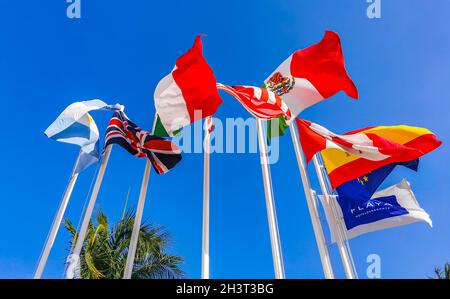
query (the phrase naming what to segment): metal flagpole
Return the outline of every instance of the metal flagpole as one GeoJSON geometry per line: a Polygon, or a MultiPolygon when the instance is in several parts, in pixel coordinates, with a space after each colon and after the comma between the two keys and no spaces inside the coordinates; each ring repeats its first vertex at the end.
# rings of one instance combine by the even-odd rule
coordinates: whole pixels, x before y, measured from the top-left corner
{"type": "MultiPolygon", "coordinates": [[[[135,257],[136,253],[139,236],[142,220],[143,213],[145,204],[148,185],[151,168],[151,160],[147,159],[143,176],[136,214],[135,217],[133,227],[126,263],[124,271],[123,279],[131,279],[133,270],[135,257]]],[[[157,113],[155,113],[153,126],[152,133],[154,133],[158,117],[157,113]]]]}
{"type": "Polygon", "coordinates": [[[151,168],[151,163],[149,159],[147,159],[140,192],[138,204],[134,222],[132,234],[129,247],[126,263],[123,279],[131,279],[137,247],[140,229],[142,221],[143,211],[144,209],[147,190],[151,168]]]}
{"type": "Polygon", "coordinates": [[[205,120],[205,124],[204,153],[204,166],[203,189],[203,211],[202,234],[202,253],[201,276],[202,279],[210,279],[210,269],[209,246],[210,217],[210,137],[211,137],[207,123],[213,120],[207,119],[205,120]]]}
{"type": "Polygon", "coordinates": [[[80,150],[76,161],[66,189],[54,219],[42,253],[35,273],[34,275],[34,279],[39,279],[41,278],[47,262],[50,253],[57,235],[63,219],[70,198],[78,177],[78,173],[76,171],[81,155],[81,151],[80,150]]]}
{"type": "Polygon", "coordinates": [[[332,205],[333,198],[332,198],[329,190],[328,189],[326,180],[328,179],[325,175],[324,170],[324,166],[319,162],[318,155],[320,154],[316,154],[313,159],[319,182],[325,201],[328,210],[331,217],[331,221],[330,226],[332,226],[335,234],[336,241],[347,279],[356,279],[357,277],[356,272],[353,266],[350,249],[346,247],[344,240],[345,238],[343,231],[342,223],[337,215],[335,210],[332,205]]]}
{"type": "Polygon", "coordinates": [[[308,208],[309,210],[315,236],[321,260],[325,278],[330,279],[334,279],[334,274],[332,268],[331,261],[327,246],[326,244],[322,226],[319,219],[316,201],[315,200],[315,192],[311,188],[306,168],[305,160],[296,129],[292,122],[289,127],[295,151],[299,169],[300,172],[304,190],[308,208]]]}
{"type": "Polygon", "coordinates": [[[261,163],[265,194],[267,212],[268,216],[269,227],[272,251],[275,275],[275,279],[284,279],[285,275],[282,254],[279,234],[274,199],[272,187],[271,178],[268,159],[267,152],[266,140],[264,134],[263,128],[263,124],[261,119],[257,119],[258,139],[260,154],[261,163]]]}
{"type": "MultiPolygon", "coordinates": [[[[85,213],[80,231],[77,238],[76,244],[73,251],[71,255],[71,263],[79,263],[79,258],[83,245],[85,239],[89,224],[98,195],[103,179],[106,168],[108,163],[112,148],[112,144],[106,148],[103,156],[103,160],[101,164],[91,196],[89,202],[88,206],[85,213]]],[[[69,266],[66,272],[66,278],[70,279],[74,278],[74,265],[69,265],[69,266]]]]}

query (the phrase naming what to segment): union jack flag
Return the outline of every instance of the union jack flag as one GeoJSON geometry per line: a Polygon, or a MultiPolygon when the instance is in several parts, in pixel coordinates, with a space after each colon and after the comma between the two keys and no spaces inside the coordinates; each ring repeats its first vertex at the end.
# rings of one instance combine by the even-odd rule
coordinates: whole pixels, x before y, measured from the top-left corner
{"type": "Polygon", "coordinates": [[[110,145],[114,144],[118,144],[131,154],[137,157],[147,157],[151,162],[154,168],[158,174],[162,174],[166,173],[176,165],[181,159],[180,149],[172,141],[157,137],[143,130],[135,124],[127,117],[123,111],[116,111],[110,121],[106,130],[105,143],[105,148],[110,145]]]}

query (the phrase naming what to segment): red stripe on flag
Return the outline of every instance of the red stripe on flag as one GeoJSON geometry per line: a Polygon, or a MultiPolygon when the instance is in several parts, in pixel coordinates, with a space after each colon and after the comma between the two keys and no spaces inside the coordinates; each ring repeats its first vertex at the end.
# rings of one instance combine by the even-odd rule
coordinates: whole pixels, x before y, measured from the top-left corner
{"type": "Polygon", "coordinates": [[[174,152],[178,152],[179,148],[171,141],[167,140],[150,140],[146,142],[145,142],[143,146],[145,149],[153,151],[157,151],[174,152]]]}
{"type": "Polygon", "coordinates": [[[344,183],[362,176],[374,170],[389,164],[397,162],[405,162],[417,159],[440,146],[443,143],[437,139],[435,135],[431,134],[425,134],[403,145],[406,148],[411,148],[410,152],[403,155],[392,157],[379,161],[373,161],[362,158],[355,160],[337,168],[330,173],[329,175],[333,189],[338,187],[344,183]]]}
{"type": "Polygon", "coordinates": [[[301,143],[307,162],[311,160],[316,153],[326,148],[326,139],[321,135],[310,129],[311,122],[301,119],[297,118],[296,121],[301,143]]]}
{"type": "Polygon", "coordinates": [[[328,98],[342,90],[349,96],[356,99],[358,98],[358,92],[356,87],[352,80],[346,72],[343,53],[339,36],[336,32],[326,31],[325,35],[322,40],[318,43],[302,50],[297,51],[293,54],[290,69],[291,75],[297,78],[304,78],[311,82],[314,86],[324,98],[328,98]]]}
{"type": "Polygon", "coordinates": [[[257,118],[266,119],[271,119],[279,116],[283,116],[287,119],[289,119],[291,114],[289,108],[287,111],[283,111],[282,106],[282,101],[278,104],[269,103],[269,95],[267,90],[262,89],[255,87],[250,87],[238,86],[232,87],[218,83],[217,85],[217,89],[225,91],[231,95],[241,103],[247,111],[257,118]],[[257,88],[261,93],[260,98],[256,97],[255,92],[257,88]]]}
{"type": "Polygon", "coordinates": [[[172,72],[172,75],[179,88],[180,88],[188,110],[191,122],[198,120],[193,116],[200,117],[193,114],[197,109],[202,111],[201,119],[214,114],[222,102],[216,87],[216,79],[212,70],[202,55],[202,47],[201,35],[198,35],[194,43],[194,46],[183,55],[176,61],[176,65],[177,69],[172,72]]]}
{"type": "Polygon", "coordinates": [[[111,126],[116,126],[120,128],[122,130],[124,130],[124,128],[123,124],[121,120],[117,118],[111,118],[110,123],[109,121],[108,127],[111,126]]]}

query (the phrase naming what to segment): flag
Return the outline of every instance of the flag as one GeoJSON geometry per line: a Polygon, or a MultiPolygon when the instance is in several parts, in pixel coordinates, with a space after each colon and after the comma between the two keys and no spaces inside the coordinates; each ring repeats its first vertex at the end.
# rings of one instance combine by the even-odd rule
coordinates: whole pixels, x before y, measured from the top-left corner
{"type": "Polygon", "coordinates": [[[357,202],[364,202],[370,199],[375,193],[379,187],[391,172],[398,166],[403,166],[415,171],[418,171],[419,159],[415,159],[417,160],[389,164],[382,167],[374,170],[364,175],[353,180],[347,182],[343,184],[336,188],[336,191],[339,196],[339,199],[346,201],[357,202]]]}
{"type": "Polygon", "coordinates": [[[205,119],[204,128],[205,132],[208,132],[206,133],[211,134],[215,127],[214,125],[213,118],[210,116],[205,119]]]}
{"type": "Polygon", "coordinates": [[[97,99],[89,101],[76,102],[68,106],[48,128],[44,132],[47,137],[60,142],[81,146],[80,157],[75,170],[78,174],[100,159],[99,149],[99,133],[98,128],[94,120],[89,113],[90,111],[103,109],[118,110],[125,108],[119,104],[113,105],[109,105],[102,101],[97,99]]]}
{"type": "Polygon", "coordinates": [[[217,88],[228,93],[238,100],[250,114],[257,118],[264,119],[270,119],[281,116],[288,121],[291,117],[291,112],[288,106],[283,101],[279,95],[274,92],[261,88],[250,86],[230,86],[218,83],[217,88]]]}
{"type": "Polygon", "coordinates": [[[343,135],[338,135],[319,125],[302,119],[297,119],[297,124],[299,132],[301,144],[308,163],[316,153],[321,151],[327,171],[331,181],[332,187],[335,188],[346,182],[354,179],[381,167],[392,163],[409,161],[417,159],[435,149],[442,144],[432,132],[424,128],[400,125],[401,126],[382,126],[370,127],[347,133],[343,135]]]}
{"type": "Polygon", "coordinates": [[[123,111],[117,111],[111,119],[106,130],[105,143],[105,148],[110,145],[117,144],[121,146],[131,154],[137,157],[147,157],[151,162],[154,168],[158,174],[162,174],[166,173],[176,165],[181,159],[180,149],[171,141],[153,135],[143,130],[135,124],[127,117],[123,111]]]}
{"type": "MultiPolygon", "coordinates": [[[[420,221],[425,222],[432,226],[432,222],[429,215],[421,208],[411,189],[410,184],[404,179],[399,183],[376,193],[370,198],[362,199],[364,198],[343,197],[339,196],[337,199],[339,205],[337,205],[338,217],[342,217],[344,220],[347,238],[350,239],[369,232],[405,225],[420,221]]],[[[336,232],[331,228],[332,241],[335,242],[336,232]]],[[[329,221],[330,215],[326,212],[326,216],[329,221]]],[[[322,201],[324,197],[320,197],[322,201]]]]}
{"type": "Polygon", "coordinates": [[[176,131],[200,119],[214,114],[222,102],[216,86],[216,80],[212,70],[203,56],[201,34],[196,39],[193,47],[176,61],[176,65],[172,72],[160,81],[155,91],[154,98],[156,110],[159,118],[155,132],[162,132],[161,135],[174,136],[176,131]]]}
{"type": "MultiPolygon", "coordinates": [[[[305,109],[315,104],[332,96],[340,91],[344,91],[349,96],[355,99],[358,99],[358,92],[356,87],[346,70],[340,39],[337,33],[330,31],[326,31],[322,40],[318,43],[304,49],[296,51],[283,62],[264,82],[266,88],[280,95],[291,111],[294,118],[305,109]]],[[[286,123],[281,118],[280,123],[283,128],[269,130],[269,134],[283,133],[286,123]]],[[[279,125],[274,124],[275,128],[279,128],[279,125]]]]}

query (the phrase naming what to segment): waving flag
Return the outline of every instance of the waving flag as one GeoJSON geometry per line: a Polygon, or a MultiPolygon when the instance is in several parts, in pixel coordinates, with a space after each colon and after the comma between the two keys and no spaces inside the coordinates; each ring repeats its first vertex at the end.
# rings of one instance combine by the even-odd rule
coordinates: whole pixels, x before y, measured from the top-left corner
{"type": "Polygon", "coordinates": [[[247,86],[230,86],[218,83],[217,88],[228,93],[238,100],[250,114],[257,118],[264,119],[271,119],[281,115],[288,121],[291,117],[291,112],[287,105],[282,100],[280,96],[275,93],[262,88],[247,86]]]}
{"type": "Polygon", "coordinates": [[[415,159],[417,160],[395,163],[387,165],[372,171],[366,174],[351,181],[344,183],[338,187],[336,189],[340,199],[349,200],[355,202],[363,202],[368,200],[372,197],[379,187],[391,172],[398,166],[403,166],[415,171],[418,171],[419,159],[415,159]]]}
{"type": "Polygon", "coordinates": [[[206,118],[205,121],[204,125],[204,129],[207,133],[211,134],[215,127],[214,125],[213,118],[210,116],[206,118]]]}
{"type": "Polygon", "coordinates": [[[432,132],[424,128],[400,125],[401,126],[383,126],[371,127],[347,133],[343,135],[338,135],[319,125],[305,120],[297,119],[297,123],[302,147],[305,153],[307,161],[310,161],[315,153],[321,151],[331,182],[333,189],[346,182],[354,179],[381,167],[392,163],[409,161],[417,159],[439,147],[442,144],[432,132]]]}
{"type": "Polygon", "coordinates": [[[105,138],[105,148],[110,145],[117,144],[121,146],[131,154],[137,157],[147,157],[151,162],[154,168],[158,174],[162,174],[166,173],[176,165],[181,159],[180,149],[171,141],[158,137],[154,136],[143,130],[131,121],[128,118],[123,111],[117,111],[112,117],[108,125],[105,138]]]}
{"type": "Polygon", "coordinates": [[[180,129],[200,119],[213,115],[216,111],[222,102],[216,87],[216,80],[212,70],[203,56],[201,36],[199,35],[196,39],[193,47],[176,61],[176,65],[173,71],[167,76],[160,81],[155,91],[154,98],[156,110],[159,118],[156,126],[163,126],[155,128],[155,132],[167,132],[168,136],[173,136],[180,129]],[[202,112],[197,116],[196,111],[202,112]]]}
{"type": "MultiPolygon", "coordinates": [[[[280,95],[291,111],[294,118],[305,109],[315,104],[332,96],[340,91],[344,91],[349,96],[356,99],[358,98],[358,92],[356,87],[346,70],[340,39],[337,33],[330,31],[326,31],[322,40],[318,43],[302,50],[296,51],[283,62],[264,82],[267,89],[272,91],[280,95]]],[[[269,133],[277,133],[274,131],[270,130],[269,133]]],[[[280,123],[286,127],[283,121],[280,123]]],[[[281,136],[284,130],[280,130],[281,136]]]]}
{"type": "MultiPolygon", "coordinates": [[[[347,231],[347,237],[350,239],[369,232],[405,225],[420,221],[425,222],[432,226],[432,222],[429,215],[421,208],[412,191],[409,182],[403,180],[398,184],[375,193],[372,197],[355,197],[347,192],[337,198],[338,204],[338,212],[340,217],[343,217],[347,231]]],[[[333,243],[334,242],[336,233],[331,229],[333,243]]],[[[365,179],[361,178],[358,184],[365,184],[365,179]]],[[[328,220],[330,215],[326,215],[328,220]]]]}
{"type": "Polygon", "coordinates": [[[46,129],[45,134],[50,138],[60,142],[78,145],[81,147],[81,152],[79,161],[76,167],[76,172],[81,172],[98,161],[100,156],[99,151],[99,132],[96,123],[88,112],[93,110],[106,109],[119,110],[124,108],[118,104],[111,106],[100,100],[91,100],[89,101],[77,102],[68,106],[50,126],[46,129]]]}

